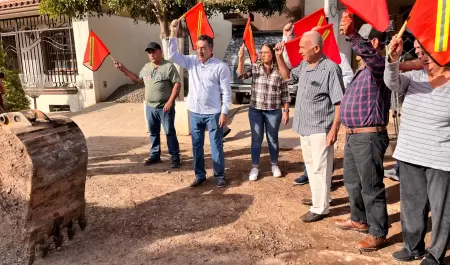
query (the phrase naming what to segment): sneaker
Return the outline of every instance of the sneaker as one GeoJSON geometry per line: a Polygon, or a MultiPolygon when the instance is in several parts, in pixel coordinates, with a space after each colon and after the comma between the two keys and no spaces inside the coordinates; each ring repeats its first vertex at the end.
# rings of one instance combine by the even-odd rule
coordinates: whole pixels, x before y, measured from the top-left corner
{"type": "Polygon", "coordinates": [[[216,179],[216,184],[218,188],[225,188],[227,185],[226,180],[221,178],[222,179],[216,179]]]}
{"type": "Polygon", "coordinates": [[[325,215],[321,215],[311,212],[309,212],[301,216],[301,220],[306,223],[316,222],[321,220],[327,217],[329,215],[323,214],[325,215]]]}
{"type": "Polygon", "coordinates": [[[271,170],[272,168],[273,177],[278,178],[282,176],[282,174],[280,168],[276,165],[272,165],[272,166],[271,170]]]}
{"type": "Polygon", "coordinates": [[[394,168],[388,170],[384,170],[384,177],[387,178],[388,178],[395,181],[399,181],[399,177],[397,173],[397,170],[394,168]]]}
{"type": "Polygon", "coordinates": [[[258,178],[259,173],[259,169],[257,168],[252,168],[252,169],[249,175],[249,180],[252,181],[256,181],[258,178]]]}
{"type": "Polygon", "coordinates": [[[309,180],[307,176],[303,175],[302,176],[294,180],[294,185],[304,185],[309,183],[309,180]]]}

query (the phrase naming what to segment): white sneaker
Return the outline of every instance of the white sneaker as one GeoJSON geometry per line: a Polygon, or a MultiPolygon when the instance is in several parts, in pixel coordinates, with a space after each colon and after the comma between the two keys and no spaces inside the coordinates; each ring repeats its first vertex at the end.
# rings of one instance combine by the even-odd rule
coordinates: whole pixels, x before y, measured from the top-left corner
{"type": "Polygon", "coordinates": [[[249,175],[249,180],[252,181],[256,181],[258,178],[259,173],[259,169],[257,168],[252,168],[252,169],[249,175]]]}
{"type": "Polygon", "coordinates": [[[278,178],[282,176],[282,174],[280,168],[276,165],[272,165],[272,169],[273,177],[278,178]]]}

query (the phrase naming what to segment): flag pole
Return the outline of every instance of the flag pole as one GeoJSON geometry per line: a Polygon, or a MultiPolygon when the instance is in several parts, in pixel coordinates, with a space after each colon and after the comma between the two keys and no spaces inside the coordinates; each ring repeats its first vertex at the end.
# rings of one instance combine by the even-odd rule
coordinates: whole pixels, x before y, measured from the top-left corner
{"type": "Polygon", "coordinates": [[[110,55],[108,55],[113,62],[116,63],[118,62],[110,55]]]}
{"type": "MultiPolygon", "coordinates": [[[[397,40],[401,40],[404,33],[405,33],[407,24],[410,18],[409,16],[405,21],[402,27],[397,35],[397,40]]],[[[389,45],[388,54],[387,52],[387,57],[389,57],[392,51],[390,46],[389,45]]]]}

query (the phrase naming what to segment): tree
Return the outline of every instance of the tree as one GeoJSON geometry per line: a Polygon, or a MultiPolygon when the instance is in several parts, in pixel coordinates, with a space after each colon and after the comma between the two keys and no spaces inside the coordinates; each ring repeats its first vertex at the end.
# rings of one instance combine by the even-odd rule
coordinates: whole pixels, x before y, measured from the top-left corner
{"type": "Polygon", "coordinates": [[[30,108],[30,102],[26,96],[25,92],[22,88],[19,76],[19,72],[14,70],[8,70],[6,66],[6,57],[5,53],[3,49],[3,46],[0,42],[0,72],[3,72],[5,76],[3,83],[7,90],[7,92],[4,97],[5,111],[9,112],[18,111],[30,108]]]}
{"type": "MultiPolygon", "coordinates": [[[[106,14],[113,15],[129,14],[134,20],[143,20],[151,24],[159,24],[161,29],[161,40],[167,39],[170,33],[169,25],[171,21],[180,17],[198,2],[195,0],[69,0],[42,0],[40,3],[40,9],[41,13],[48,14],[53,17],[58,17],[61,15],[66,15],[74,18],[83,19],[87,16],[92,16],[106,14]]],[[[265,16],[270,16],[282,12],[285,6],[285,0],[205,0],[204,3],[206,11],[209,15],[219,13],[244,12],[242,13],[253,12],[261,13],[265,16]]]]}

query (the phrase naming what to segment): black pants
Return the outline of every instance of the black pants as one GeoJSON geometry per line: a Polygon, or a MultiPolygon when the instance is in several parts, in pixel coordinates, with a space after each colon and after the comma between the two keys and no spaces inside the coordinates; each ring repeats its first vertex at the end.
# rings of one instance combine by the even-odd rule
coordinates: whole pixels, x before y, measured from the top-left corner
{"type": "Polygon", "coordinates": [[[378,133],[364,133],[347,135],[346,143],[344,153],[344,183],[348,192],[351,210],[351,220],[363,223],[369,224],[369,233],[376,237],[386,237],[388,230],[388,217],[385,190],[385,186],[383,182],[384,174],[383,160],[389,141],[387,132],[382,132],[378,133]]]}
{"type": "Polygon", "coordinates": [[[450,228],[450,172],[420,166],[399,161],[400,179],[401,219],[404,248],[408,254],[418,255],[425,251],[425,244],[424,240],[427,230],[427,224],[429,211],[431,210],[432,222],[432,240],[428,251],[436,260],[440,260],[442,264],[445,257],[446,247],[449,242],[450,228]]]}

